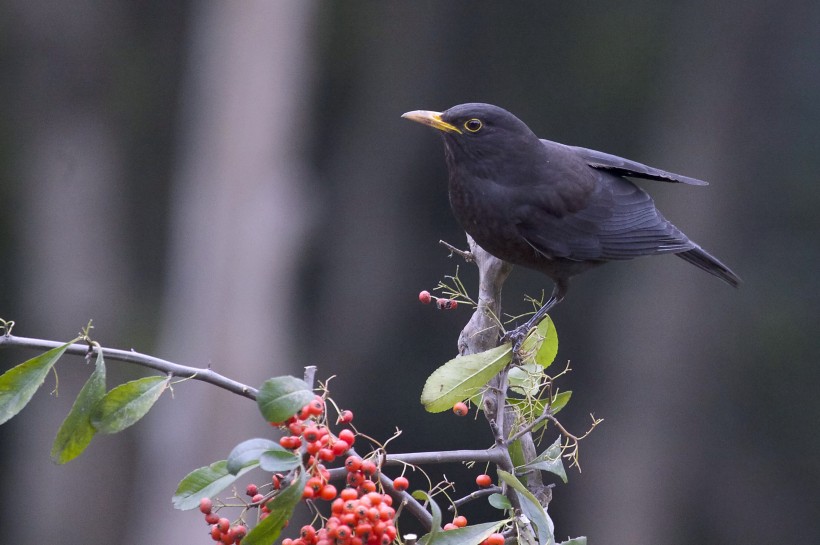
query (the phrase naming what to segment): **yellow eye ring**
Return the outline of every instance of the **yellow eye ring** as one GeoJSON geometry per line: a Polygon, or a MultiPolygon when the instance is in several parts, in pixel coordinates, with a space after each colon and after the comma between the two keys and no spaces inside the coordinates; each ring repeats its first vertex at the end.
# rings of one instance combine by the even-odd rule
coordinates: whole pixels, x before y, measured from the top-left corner
{"type": "Polygon", "coordinates": [[[483,124],[480,120],[476,118],[472,118],[464,123],[464,128],[468,131],[474,133],[478,132],[483,126],[483,124]]]}

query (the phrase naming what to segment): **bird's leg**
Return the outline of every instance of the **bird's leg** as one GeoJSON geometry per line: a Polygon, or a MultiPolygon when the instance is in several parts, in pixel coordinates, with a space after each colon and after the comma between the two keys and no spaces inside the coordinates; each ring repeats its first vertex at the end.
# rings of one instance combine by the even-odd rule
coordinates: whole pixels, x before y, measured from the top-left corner
{"type": "Polygon", "coordinates": [[[513,354],[517,352],[521,344],[531,329],[536,328],[550,310],[564,299],[568,286],[566,281],[556,281],[555,285],[550,297],[544,305],[524,324],[508,332],[502,337],[501,342],[512,341],[513,354]]]}

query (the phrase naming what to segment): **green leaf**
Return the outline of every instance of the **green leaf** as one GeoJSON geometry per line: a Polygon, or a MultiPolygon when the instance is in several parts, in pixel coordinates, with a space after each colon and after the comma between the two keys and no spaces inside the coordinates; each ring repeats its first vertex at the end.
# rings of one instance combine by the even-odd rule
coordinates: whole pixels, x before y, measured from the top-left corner
{"type": "Polygon", "coordinates": [[[278,538],[287,521],[291,518],[294,510],[302,497],[307,478],[302,470],[292,483],[267,504],[270,514],[264,519],[242,539],[242,545],[270,545],[278,538]]]}
{"type": "Polygon", "coordinates": [[[236,446],[227,457],[227,468],[230,473],[235,474],[251,463],[258,463],[260,456],[266,451],[275,447],[282,448],[279,444],[272,440],[261,438],[257,438],[244,441],[236,446]]]}
{"type": "Polygon", "coordinates": [[[421,402],[427,411],[433,413],[442,412],[451,408],[457,402],[473,396],[511,361],[511,346],[509,342],[498,347],[476,354],[454,358],[435,370],[426,381],[421,397],[421,402]]]}
{"type": "Polygon", "coordinates": [[[422,545],[429,545],[436,536],[437,535],[442,532],[442,516],[441,511],[436,502],[430,497],[428,493],[422,490],[416,490],[411,494],[415,499],[429,503],[432,515],[431,527],[431,531],[420,539],[419,544],[422,545]]]}
{"type": "Polygon", "coordinates": [[[80,455],[90,443],[97,431],[90,422],[90,414],[93,407],[104,397],[106,389],[106,373],[102,350],[99,350],[96,358],[95,369],[79,393],[70,411],[66,417],[56,435],[51,452],[51,459],[58,464],[64,464],[80,455]]]}
{"type": "Polygon", "coordinates": [[[426,536],[423,536],[420,542],[425,545],[478,545],[485,539],[497,531],[503,525],[505,521],[495,521],[491,522],[473,525],[446,531],[440,531],[435,533],[431,532],[432,537],[425,541],[426,536]]]}
{"type": "Polygon", "coordinates": [[[261,413],[266,421],[279,423],[285,421],[296,413],[316,396],[308,385],[300,379],[290,376],[282,376],[269,379],[260,387],[257,397],[257,403],[261,413]]]}
{"type": "Polygon", "coordinates": [[[534,397],[538,394],[543,384],[543,380],[546,376],[542,367],[534,363],[527,363],[520,366],[513,367],[508,374],[509,386],[512,390],[526,397],[534,397]]]}
{"type": "Polygon", "coordinates": [[[558,339],[554,324],[549,316],[546,316],[539,324],[536,329],[522,342],[521,349],[521,353],[525,355],[522,359],[529,359],[526,355],[531,354],[534,362],[544,368],[549,367],[555,359],[558,349],[558,339]]]}
{"type": "MultiPolygon", "coordinates": [[[[533,419],[542,415],[547,405],[547,401],[543,399],[532,400],[526,399],[518,399],[508,398],[508,403],[515,407],[527,417],[533,419]]],[[[551,406],[552,414],[555,415],[567,405],[572,395],[572,391],[562,391],[553,396],[551,406]]],[[[544,420],[533,428],[533,433],[547,425],[548,421],[544,420]]]]}
{"type": "Polygon", "coordinates": [[[110,434],[119,432],[138,422],[151,408],[168,386],[171,377],[159,376],[149,376],[122,384],[109,391],[92,410],[90,417],[91,422],[97,431],[110,434]]]}
{"type": "Polygon", "coordinates": [[[526,463],[521,443],[519,439],[517,439],[509,444],[508,448],[511,460],[514,466],[520,466],[526,463]]]}
{"type": "Polygon", "coordinates": [[[557,414],[561,410],[566,406],[570,399],[573,391],[564,391],[556,394],[553,398],[550,407],[553,415],[557,414]]]}
{"type": "Polygon", "coordinates": [[[498,493],[494,493],[488,497],[488,501],[490,505],[497,509],[504,510],[508,510],[512,508],[512,505],[507,497],[503,495],[498,493]]]}
{"type": "Polygon", "coordinates": [[[301,462],[299,455],[276,444],[276,448],[270,449],[264,452],[259,459],[259,465],[264,470],[272,473],[289,471],[299,466],[301,462]]]}
{"type": "Polygon", "coordinates": [[[499,477],[508,485],[516,491],[523,512],[527,517],[535,526],[537,531],[539,545],[554,545],[554,539],[553,535],[554,529],[552,522],[541,504],[529,490],[514,475],[502,470],[498,470],[499,477]]]}
{"type": "Polygon", "coordinates": [[[77,338],[59,347],[50,350],[12,368],[0,375],[0,424],[4,423],[13,417],[23,409],[43,383],[48,373],[69,346],[77,340],[77,338]]]}
{"type": "Polygon", "coordinates": [[[257,464],[251,464],[244,468],[235,475],[230,473],[227,469],[227,461],[223,460],[195,470],[190,473],[180,482],[172,499],[173,505],[176,509],[187,510],[198,507],[201,498],[214,496],[227,487],[243,474],[253,468],[257,464]]]}
{"type": "Polygon", "coordinates": [[[587,538],[583,536],[575,538],[573,538],[569,540],[562,542],[557,545],[587,545],[587,538]]]}
{"type": "Polygon", "coordinates": [[[551,446],[525,466],[523,467],[542,470],[550,472],[560,477],[564,483],[568,482],[567,475],[563,463],[561,455],[562,438],[559,436],[551,446]]]}

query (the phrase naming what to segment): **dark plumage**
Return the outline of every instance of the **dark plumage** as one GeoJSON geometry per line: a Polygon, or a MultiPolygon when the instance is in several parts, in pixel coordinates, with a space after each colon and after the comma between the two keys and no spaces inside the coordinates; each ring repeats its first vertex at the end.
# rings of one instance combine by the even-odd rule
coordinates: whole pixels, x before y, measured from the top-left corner
{"type": "Polygon", "coordinates": [[[489,104],[471,103],[456,106],[444,112],[417,111],[405,113],[402,117],[431,126],[442,132],[449,175],[449,192],[452,209],[461,226],[488,252],[503,260],[543,272],[556,282],[552,297],[539,314],[538,319],[565,296],[570,278],[590,268],[610,261],[631,259],[639,256],[672,253],[736,287],[741,281],[731,270],[696,244],[661,215],[650,196],[624,176],[695,185],[708,185],[703,181],[667,172],[609,154],[540,139],[519,119],[504,109],[489,104]]]}

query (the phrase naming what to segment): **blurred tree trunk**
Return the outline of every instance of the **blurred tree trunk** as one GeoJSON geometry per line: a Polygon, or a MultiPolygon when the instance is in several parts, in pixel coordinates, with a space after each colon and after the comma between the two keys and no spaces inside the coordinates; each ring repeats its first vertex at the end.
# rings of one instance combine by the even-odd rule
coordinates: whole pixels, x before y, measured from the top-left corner
{"type": "MultiPolygon", "coordinates": [[[[608,272],[629,276],[605,305],[613,309],[629,309],[630,319],[598,324],[597,347],[607,347],[594,358],[603,365],[590,393],[596,404],[607,408],[606,437],[585,453],[610,468],[595,475],[594,495],[581,496],[575,507],[595,513],[584,532],[612,543],[690,543],[693,535],[710,536],[706,541],[726,543],[758,539],[742,528],[732,528],[716,512],[731,503],[745,510],[743,497],[725,497],[723,506],[714,501],[728,489],[738,490],[737,483],[726,483],[721,472],[722,462],[711,457],[730,431],[703,419],[703,415],[720,411],[722,389],[734,379],[723,377],[734,339],[713,334],[718,330],[731,331],[739,316],[740,293],[674,258],[658,259],[608,272]],[[669,535],[681,535],[679,541],[669,541],[669,535]]],[[[659,166],[712,181],[708,188],[650,187],[665,215],[696,241],[743,276],[735,246],[740,212],[737,197],[751,174],[738,160],[736,151],[745,139],[736,129],[748,111],[737,107],[737,97],[743,94],[745,68],[754,58],[755,29],[766,17],[765,11],[750,5],[743,15],[717,7],[710,13],[683,10],[669,31],[671,51],[660,74],[655,112],[650,112],[651,126],[645,130],[648,144],[645,155],[659,166]],[[690,165],[685,171],[674,165],[690,165]]]]}
{"type": "MultiPolygon", "coordinates": [[[[295,365],[291,313],[294,278],[309,207],[303,193],[305,170],[301,153],[309,95],[311,24],[315,4],[311,2],[211,2],[194,4],[194,23],[182,99],[184,105],[179,164],[172,200],[170,263],[160,355],[213,369],[256,387],[267,377],[300,371],[295,365]]],[[[224,458],[233,444],[266,431],[254,403],[212,389],[186,384],[177,388],[176,399],[166,414],[140,429],[137,472],[141,477],[132,491],[142,504],[129,529],[127,542],[136,544],[160,538],[167,543],[192,543],[205,538],[203,520],[196,514],[171,511],[169,501],[177,482],[193,469],[224,458]]]]}
{"type": "MultiPolygon", "coordinates": [[[[93,317],[102,338],[117,338],[135,301],[129,287],[132,282],[124,243],[125,190],[124,131],[105,104],[107,85],[114,69],[113,53],[118,42],[121,6],[111,5],[100,11],[94,2],[81,2],[66,6],[47,6],[40,2],[10,1],[3,14],[17,58],[15,75],[2,83],[13,85],[7,112],[16,129],[12,142],[14,203],[7,212],[15,216],[17,259],[4,260],[5,266],[15,266],[18,311],[11,318],[17,321],[16,334],[69,340],[93,317]]],[[[48,458],[52,439],[87,375],[60,366],[59,397],[40,393],[20,417],[6,425],[3,448],[10,470],[4,471],[0,512],[0,534],[4,543],[86,543],[89,535],[72,531],[78,520],[96,520],[87,530],[100,542],[117,541],[116,517],[98,517],[110,507],[109,499],[123,492],[120,479],[127,457],[124,441],[88,453],[69,470],[53,465],[48,458]],[[35,501],[50,497],[59,493],[59,501],[35,501]]],[[[24,352],[21,360],[33,356],[24,352]]]]}

